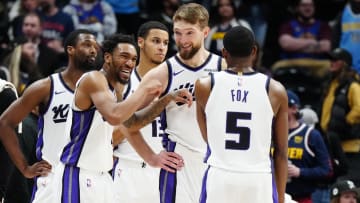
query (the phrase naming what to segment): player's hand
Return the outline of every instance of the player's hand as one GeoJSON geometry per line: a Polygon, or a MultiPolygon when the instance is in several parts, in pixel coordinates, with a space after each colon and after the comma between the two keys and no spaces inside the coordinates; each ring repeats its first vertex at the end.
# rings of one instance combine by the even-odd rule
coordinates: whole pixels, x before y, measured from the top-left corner
{"type": "Polygon", "coordinates": [[[158,154],[156,154],[154,158],[152,163],[149,163],[151,166],[161,168],[165,170],[173,173],[177,171],[175,170],[179,170],[184,166],[184,162],[182,157],[176,153],[174,152],[170,152],[162,151],[158,154]]]}
{"type": "Polygon", "coordinates": [[[51,170],[51,166],[47,161],[43,160],[41,161],[36,163],[32,165],[27,167],[23,173],[23,175],[27,178],[32,178],[36,176],[46,176],[51,170]]]}
{"type": "Polygon", "coordinates": [[[172,96],[172,100],[176,102],[179,106],[180,103],[180,105],[184,104],[188,104],[189,108],[192,104],[193,100],[192,95],[188,90],[188,89],[183,88],[172,92],[171,94],[172,96]]]}
{"type": "Polygon", "coordinates": [[[288,166],[288,177],[299,177],[300,175],[300,168],[299,168],[293,164],[289,163],[288,166]]]}

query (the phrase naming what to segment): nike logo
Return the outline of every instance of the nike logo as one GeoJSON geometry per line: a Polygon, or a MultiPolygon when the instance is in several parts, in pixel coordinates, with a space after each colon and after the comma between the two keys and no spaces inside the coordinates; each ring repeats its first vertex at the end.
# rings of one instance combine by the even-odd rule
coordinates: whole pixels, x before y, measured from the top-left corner
{"type": "Polygon", "coordinates": [[[55,91],[55,95],[65,93],[65,91],[55,91]]]}
{"type": "Polygon", "coordinates": [[[183,72],[185,70],[181,70],[177,72],[175,72],[174,71],[173,76],[175,76],[183,72]]]}

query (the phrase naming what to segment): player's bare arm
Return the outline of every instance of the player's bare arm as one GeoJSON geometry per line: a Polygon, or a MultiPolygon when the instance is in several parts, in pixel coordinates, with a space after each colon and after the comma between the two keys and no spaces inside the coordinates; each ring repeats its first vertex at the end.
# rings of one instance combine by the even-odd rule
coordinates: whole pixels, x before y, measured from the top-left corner
{"type": "Polygon", "coordinates": [[[168,94],[152,103],[152,104],[148,106],[143,109],[136,112],[126,121],[124,123],[125,126],[133,130],[137,130],[143,127],[153,121],[165,108],[171,101],[183,103],[188,105],[189,107],[192,103],[192,96],[188,90],[186,89],[182,89],[175,91],[168,94]]]}
{"type": "Polygon", "coordinates": [[[207,143],[207,131],[206,122],[205,109],[209,95],[210,95],[211,87],[211,81],[210,77],[204,77],[206,78],[201,78],[197,80],[195,84],[195,88],[196,108],[196,113],[198,124],[203,138],[207,143]]]}
{"type": "MultiPolygon", "coordinates": [[[[161,92],[165,91],[168,81],[168,72],[166,63],[162,63],[155,68],[151,69],[145,76],[141,81],[141,83],[143,83],[150,80],[158,80],[160,81],[162,86],[161,88],[161,92]]],[[[134,126],[134,124],[142,126],[142,127],[147,123],[151,122],[153,119],[150,118],[155,118],[161,111],[159,113],[155,112],[152,112],[153,115],[148,115],[147,118],[138,118],[138,116],[142,116],[147,114],[141,113],[144,115],[134,115],[128,119],[127,123],[126,125],[133,128],[141,128],[139,127],[134,126]],[[136,124],[139,120],[141,123],[136,124]],[[152,116],[155,115],[155,117],[152,116]]],[[[115,147],[118,143],[119,145],[125,137],[118,128],[117,126],[114,130],[113,135],[113,144],[115,147]]],[[[139,109],[141,109],[151,104],[156,97],[150,97],[145,101],[143,103],[139,109]]],[[[154,107],[158,110],[154,110],[157,111],[162,109],[158,107],[154,107]]],[[[122,95],[122,91],[118,91],[116,92],[121,92],[122,95]]],[[[157,104],[160,105],[165,105],[163,104],[157,104]]]]}
{"type": "Polygon", "coordinates": [[[16,134],[15,129],[18,124],[34,109],[38,106],[46,104],[49,99],[49,97],[51,82],[49,78],[47,78],[37,81],[28,87],[20,98],[16,100],[13,104],[9,106],[7,110],[1,115],[0,120],[0,132],[1,130],[0,138],[9,155],[14,163],[24,176],[28,178],[31,178],[35,176],[47,174],[51,169],[51,165],[44,161],[39,162],[34,164],[33,166],[29,166],[20,148],[16,134]]]}
{"type": "Polygon", "coordinates": [[[123,134],[127,137],[126,138],[136,151],[141,157],[147,163],[152,167],[161,168],[170,172],[175,172],[176,170],[180,170],[183,166],[184,164],[183,159],[181,156],[174,152],[170,152],[162,151],[158,154],[157,153],[156,155],[143,138],[141,133],[139,132],[141,131],[135,130],[130,131],[124,126],[119,124],[118,128],[121,132],[123,134]]]}
{"type": "Polygon", "coordinates": [[[155,97],[159,95],[161,84],[156,80],[149,80],[145,83],[125,100],[118,103],[114,100],[114,96],[109,90],[107,79],[105,77],[101,72],[97,71],[93,71],[84,76],[84,77],[80,82],[79,86],[75,95],[75,103],[77,107],[83,110],[90,108],[94,104],[98,110],[111,125],[118,125],[129,118],[149,97],[155,97]]]}
{"type": "Polygon", "coordinates": [[[284,203],[284,198],[287,176],[287,161],[288,139],[288,104],[286,91],[284,87],[278,82],[274,80],[270,80],[270,87],[269,96],[274,113],[275,116],[274,121],[274,133],[273,137],[274,149],[273,158],[274,156],[275,177],[277,189],[279,197],[279,202],[284,203]]]}
{"type": "MultiPolygon", "coordinates": [[[[152,69],[143,77],[138,88],[138,89],[141,88],[141,85],[145,84],[152,80],[156,80],[160,82],[161,84],[161,93],[163,93],[166,89],[167,88],[169,75],[168,74],[168,68],[166,62],[164,62],[152,69]]],[[[139,109],[141,109],[150,104],[156,97],[149,97],[143,104],[139,109]]]]}

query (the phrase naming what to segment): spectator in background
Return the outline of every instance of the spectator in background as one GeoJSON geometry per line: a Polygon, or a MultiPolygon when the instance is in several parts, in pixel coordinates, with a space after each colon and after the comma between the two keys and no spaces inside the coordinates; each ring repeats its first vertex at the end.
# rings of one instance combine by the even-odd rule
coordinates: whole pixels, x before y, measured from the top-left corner
{"type": "Polygon", "coordinates": [[[43,77],[42,76],[39,71],[38,67],[36,63],[36,45],[32,42],[28,41],[19,45],[5,58],[4,63],[4,68],[0,71],[8,71],[6,80],[7,80],[13,83],[19,95],[21,95],[26,86],[31,83],[43,77]]]}
{"type": "Polygon", "coordinates": [[[172,56],[177,52],[177,48],[175,42],[173,28],[173,23],[172,18],[174,14],[181,4],[182,4],[180,0],[160,0],[160,4],[158,9],[157,9],[151,13],[150,18],[151,20],[158,21],[164,24],[168,28],[170,37],[169,40],[168,51],[166,57],[167,58],[171,57],[172,56]]]}
{"type": "MultiPolygon", "coordinates": [[[[299,97],[293,91],[287,90],[288,100],[288,118],[289,126],[288,149],[288,157],[289,161],[288,166],[288,176],[289,180],[286,186],[286,192],[292,196],[294,200],[300,203],[312,203],[311,196],[314,191],[318,189],[316,183],[317,181],[331,177],[332,173],[332,169],[330,161],[330,157],[322,136],[319,131],[301,122],[301,114],[299,113],[300,101],[299,97]]],[[[326,190],[324,192],[328,195],[330,191],[326,190]]],[[[328,200],[329,202],[329,195],[328,200]]]]}
{"type": "MultiPolygon", "coordinates": [[[[57,7],[54,0],[38,0],[39,6],[39,14],[42,19],[42,42],[50,48],[63,55],[65,55],[63,44],[64,39],[68,36],[68,34],[74,30],[74,24],[72,18],[67,14],[57,7]]],[[[63,64],[66,64],[66,61],[63,61],[63,64]]]]}
{"type": "Polygon", "coordinates": [[[35,44],[36,51],[35,52],[35,61],[39,68],[39,70],[43,77],[46,77],[53,73],[57,69],[59,68],[59,57],[56,52],[45,45],[41,43],[42,25],[41,19],[39,15],[32,12],[25,15],[23,24],[22,29],[23,35],[19,37],[16,41],[20,43],[20,44],[25,41],[29,41],[35,44]]]}
{"type": "Polygon", "coordinates": [[[110,4],[116,16],[117,24],[118,22],[117,27],[115,25],[114,27],[118,33],[131,34],[135,35],[137,32],[137,30],[141,23],[140,12],[139,4],[139,0],[104,0],[109,4],[110,4]]]}
{"type": "MultiPolygon", "coordinates": [[[[31,112],[28,116],[23,119],[22,124],[22,132],[18,132],[19,143],[25,157],[29,164],[33,164],[37,161],[36,156],[36,144],[38,137],[38,132],[37,128],[38,124],[38,113],[37,108],[31,112]]],[[[15,167],[11,175],[9,182],[7,186],[5,203],[26,203],[30,202],[32,194],[33,189],[34,179],[29,179],[23,176],[23,174],[15,167]]]]}
{"type": "MultiPolygon", "coordinates": [[[[5,194],[10,176],[14,168],[14,166],[9,156],[1,142],[0,147],[0,169],[1,173],[0,180],[0,202],[3,202],[3,198],[5,198],[5,194]]],[[[17,99],[17,95],[15,87],[9,82],[0,79],[0,116],[8,107],[8,106],[17,99]]]]}
{"type": "Polygon", "coordinates": [[[241,5],[239,5],[239,8],[237,13],[237,17],[239,18],[243,18],[248,21],[253,30],[256,39],[259,44],[259,48],[263,48],[265,36],[267,28],[267,25],[266,18],[268,14],[269,4],[267,0],[241,0],[241,5]]]}
{"type": "Polygon", "coordinates": [[[312,108],[306,107],[302,109],[301,108],[300,112],[302,116],[302,122],[303,122],[308,125],[312,127],[316,127],[315,126],[319,121],[318,115],[316,113],[312,108]]]}
{"type": "Polygon", "coordinates": [[[248,22],[240,19],[238,20],[235,15],[236,8],[233,0],[219,0],[216,6],[215,25],[212,27],[206,39],[205,40],[205,48],[206,48],[213,53],[214,53],[221,56],[222,54],[223,44],[223,40],[225,33],[233,27],[236,26],[240,25],[252,30],[248,22]]]}
{"type": "Polygon", "coordinates": [[[350,53],[344,49],[340,48],[336,48],[330,53],[331,65],[329,69],[330,73],[330,79],[325,89],[323,102],[322,103],[322,110],[320,118],[320,124],[323,132],[325,132],[330,141],[340,139],[342,147],[350,164],[348,173],[343,177],[339,177],[342,179],[346,178],[353,181],[356,185],[360,185],[360,103],[360,86],[358,78],[355,72],[351,67],[352,61],[352,57],[350,53]]]}
{"type": "MultiPolygon", "coordinates": [[[[102,42],[106,37],[111,35],[115,33],[117,28],[117,21],[114,12],[112,8],[106,1],[96,0],[71,0],[69,4],[62,10],[72,16],[76,29],[86,29],[92,31],[96,36],[98,43],[102,42]]],[[[130,18],[126,19],[129,23],[133,23],[133,19],[130,18]]],[[[124,1],[118,1],[121,2],[126,2],[124,1]]]]}
{"type": "Polygon", "coordinates": [[[278,39],[282,52],[280,56],[283,59],[308,58],[313,58],[315,59],[324,58],[324,54],[330,51],[331,47],[331,30],[328,24],[319,20],[315,18],[315,8],[313,0],[298,0],[296,6],[296,17],[288,22],[284,23],[281,27],[279,33],[279,39],[278,39]]]}
{"type": "Polygon", "coordinates": [[[38,0],[19,0],[14,3],[9,13],[9,19],[11,23],[11,30],[9,30],[9,34],[11,39],[14,39],[18,37],[22,34],[22,26],[24,17],[27,13],[34,12],[35,12],[38,6],[38,0]]]}
{"type": "Polygon", "coordinates": [[[9,41],[9,37],[7,33],[10,25],[10,22],[8,16],[7,2],[5,1],[1,1],[0,4],[0,62],[4,56],[10,50],[11,50],[8,45],[9,41]]]}
{"type": "Polygon", "coordinates": [[[342,180],[344,181],[340,181],[334,184],[331,189],[331,203],[358,203],[359,193],[359,188],[356,188],[355,184],[352,181],[348,180],[342,180]]]}
{"type": "Polygon", "coordinates": [[[349,2],[335,21],[333,29],[333,39],[332,44],[333,48],[340,47],[347,50],[351,54],[353,59],[351,65],[356,70],[359,75],[360,71],[360,28],[360,0],[349,0],[349,2]]]}

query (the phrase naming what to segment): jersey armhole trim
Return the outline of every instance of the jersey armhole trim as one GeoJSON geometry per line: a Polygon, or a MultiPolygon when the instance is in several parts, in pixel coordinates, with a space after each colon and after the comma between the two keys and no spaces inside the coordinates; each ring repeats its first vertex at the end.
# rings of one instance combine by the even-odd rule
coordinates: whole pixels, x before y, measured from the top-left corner
{"type": "Polygon", "coordinates": [[[162,97],[168,93],[170,89],[170,87],[172,83],[172,74],[173,76],[172,71],[173,73],[172,68],[170,61],[168,60],[170,59],[166,60],[166,62],[168,70],[168,82],[167,86],[165,90],[161,95],[160,97],[162,97]]]}

